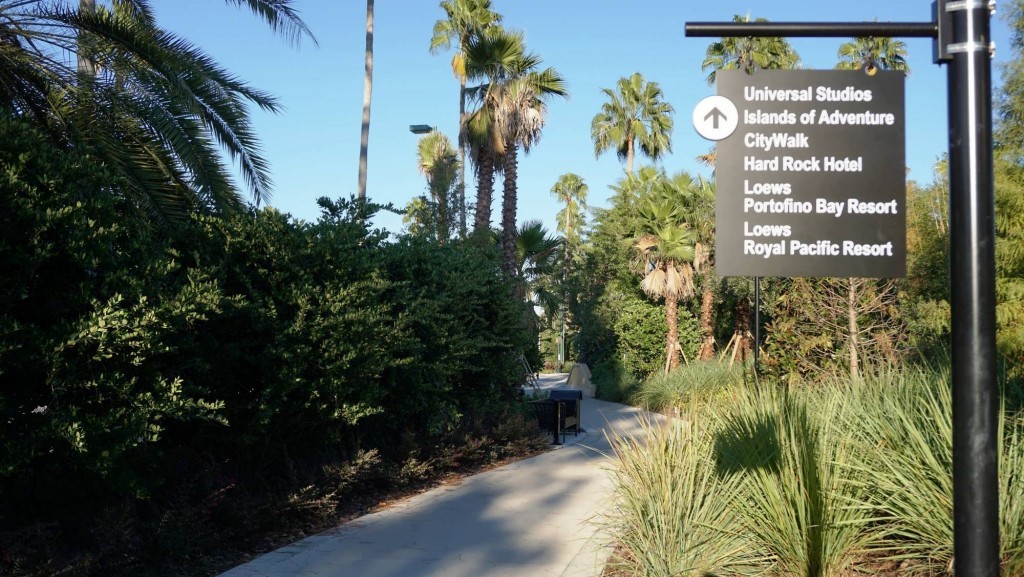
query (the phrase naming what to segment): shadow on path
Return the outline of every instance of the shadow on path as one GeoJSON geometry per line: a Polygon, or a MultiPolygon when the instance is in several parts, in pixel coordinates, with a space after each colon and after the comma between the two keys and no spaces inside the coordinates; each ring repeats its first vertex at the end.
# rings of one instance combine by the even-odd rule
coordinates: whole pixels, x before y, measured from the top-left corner
{"type": "MultiPolygon", "coordinates": [[[[582,405],[582,424],[587,432],[567,439],[567,444],[547,453],[464,479],[457,485],[439,487],[395,505],[262,556],[224,573],[221,577],[325,577],[330,576],[391,577],[599,576],[608,553],[595,521],[607,505],[612,482],[606,471],[610,449],[605,433],[638,434],[641,411],[627,406],[586,398],[582,405]]],[[[548,378],[541,385],[558,386],[557,378],[548,378]]]]}

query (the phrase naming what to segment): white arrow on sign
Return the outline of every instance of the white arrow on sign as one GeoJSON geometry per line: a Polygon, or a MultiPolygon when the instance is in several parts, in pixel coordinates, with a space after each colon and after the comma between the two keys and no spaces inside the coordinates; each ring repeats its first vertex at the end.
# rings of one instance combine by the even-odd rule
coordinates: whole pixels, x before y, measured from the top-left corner
{"type": "Polygon", "coordinates": [[[732,134],[738,125],[739,115],[736,107],[730,99],[717,95],[704,98],[695,106],[692,118],[693,126],[700,135],[706,139],[716,141],[726,138],[732,134]]]}

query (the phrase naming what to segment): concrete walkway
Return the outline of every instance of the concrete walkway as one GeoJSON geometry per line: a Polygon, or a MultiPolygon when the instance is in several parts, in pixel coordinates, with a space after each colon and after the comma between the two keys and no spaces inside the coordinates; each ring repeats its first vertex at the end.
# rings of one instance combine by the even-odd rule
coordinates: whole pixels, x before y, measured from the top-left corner
{"type": "MultiPolygon", "coordinates": [[[[608,537],[600,534],[596,520],[609,504],[611,481],[607,471],[609,447],[605,434],[612,431],[627,435],[638,434],[641,410],[585,397],[581,406],[584,432],[577,437],[566,436],[566,443],[547,453],[464,479],[460,484],[439,487],[392,506],[265,555],[225,573],[221,577],[540,577],[599,577],[608,554],[608,537]]],[[[567,374],[542,376],[541,388],[555,388],[565,382],[567,374]]]]}

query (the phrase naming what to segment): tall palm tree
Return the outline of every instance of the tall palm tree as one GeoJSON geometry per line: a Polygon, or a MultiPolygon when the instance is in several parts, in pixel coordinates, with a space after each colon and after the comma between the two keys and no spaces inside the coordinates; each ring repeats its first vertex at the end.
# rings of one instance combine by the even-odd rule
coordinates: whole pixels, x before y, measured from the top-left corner
{"type": "Polygon", "coordinates": [[[476,105],[476,109],[467,115],[466,122],[467,138],[477,178],[477,192],[474,233],[490,231],[491,208],[495,174],[502,169],[503,142],[499,134],[495,116],[497,103],[504,84],[519,71],[523,69],[522,60],[525,54],[525,41],[522,32],[505,30],[499,27],[491,27],[480,35],[471,39],[467,46],[465,64],[468,79],[482,83],[467,89],[467,98],[476,105]]]}
{"type": "MultiPolygon", "coordinates": [[[[775,37],[727,37],[713,43],[706,49],[706,57],[702,64],[702,70],[712,69],[707,78],[708,85],[714,85],[717,71],[723,69],[737,69],[750,73],[758,69],[782,69],[795,68],[799,63],[799,56],[786,39],[775,37]]],[[[746,16],[734,15],[733,22],[751,22],[750,14],[746,16]]],[[[754,22],[768,22],[767,18],[756,18],[754,22]]]]}
{"type": "MultiPolygon", "coordinates": [[[[743,70],[749,74],[757,70],[796,68],[799,64],[801,58],[786,39],[774,37],[729,37],[710,44],[706,51],[706,57],[702,64],[702,70],[712,69],[707,78],[708,85],[714,84],[718,70],[727,69],[743,70]]],[[[728,286],[736,295],[736,308],[734,316],[734,338],[738,340],[740,350],[744,351],[744,359],[751,346],[752,339],[749,328],[750,324],[750,291],[746,290],[749,283],[733,279],[728,286]]],[[[734,15],[733,22],[752,22],[749,13],[745,16],[734,15]]],[[[701,356],[709,354],[705,342],[713,347],[713,342],[703,341],[702,345],[701,356]]],[[[713,151],[702,158],[713,163],[715,155],[713,151]]],[[[756,18],[755,22],[768,22],[763,18],[756,18]]],[[[704,299],[709,298],[705,292],[704,299]]]]}
{"type": "Polygon", "coordinates": [[[448,137],[436,130],[422,136],[418,143],[417,152],[419,169],[426,177],[433,202],[436,207],[437,231],[438,240],[443,243],[448,237],[452,226],[449,205],[450,192],[457,179],[458,167],[457,155],[448,137]]]}
{"type": "Polygon", "coordinates": [[[466,233],[465,174],[465,150],[467,142],[466,125],[466,85],[467,81],[466,60],[466,52],[471,41],[481,35],[484,30],[501,22],[501,16],[491,10],[490,0],[443,0],[439,5],[445,12],[447,18],[436,21],[430,45],[430,52],[434,54],[443,49],[449,49],[453,44],[457,47],[451,63],[453,72],[460,83],[459,106],[458,158],[459,162],[459,205],[460,235],[464,237],[466,233]]]}
{"type": "Polygon", "coordinates": [[[838,53],[839,61],[836,66],[837,69],[846,70],[859,70],[864,67],[869,71],[877,67],[886,70],[897,70],[909,73],[910,69],[906,59],[906,44],[898,39],[883,37],[855,37],[850,41],[843,43],[839,48],[838,53]]]}
{"type": "Polygon", "coordinates": [[[565,240],[566,266],[576,257],[581,244],[581,232],[586,225],[585,213],[586,209],[586,199],[590,189],[582,177],[573,173],[567,173],[560,176],[550,191],[565,206],[556,216],[557,229],[562,235],[565,240]]]}
{"type": "Polygon", "coordinates": [[[640,151],[653,161],[657,161],[664,153],[671,152],[671,139],[673,106],[664,101],[662,91],[656,82],[647,82],[641,74],[635,73],[628,78],[619,78],[616,91],[606,88],[602,90],[609,100],[603,104],[601,111],[592,120],[591,131],[595,149],[595,157],[614,147],[620,160],[626,160],[628,172],[632,173],[635,145],[639,141],[640,151]]]}
{"type": "Polygon", "coordinates": [[[502,222],[502,246],[506,271],[511,271],[514,264],[517,207],[518,201],[518,151],[521,146],[525,155],[539,139],[543,128],[546,109],[544,100],[552,95],[567,96],[564,80],[552,67],[539,72],[530,71],[510,82],[498,103],[496,118],[499,132],[504,143],[502,222]]]}
{"type": "MultiPolygon", "coordinates": [[[[551,191],[565,207],[556,214],[557,229],[562,235],[561,266],[558,291],[560,296],[559,317],[562,330],[563,348],[566,326],[571,324],[567,314],[570,303],[574,303],[577,283],[571,282],[573,278],[573,265],[581,262],[583,258],[582,243],[582,231],[586,225],[586,200],[589,188],[581,176],[573,173],[567,173],[560,176],[553,186],[551,191]]],[[[559,353],[564,355],[564,347],[559,353]]]]}
{"type": "MultiPolygon", "coordinates": [[[[244,180],[257,203],[270,196],[270,176],[249,121],[246,100],[269,112],[279,110],[275,99],[242,83],[185,40],[159,27],[147,0],[114,0],[106,6],[91,1],[0,0],[0,108],[33,121],[58,142],[85,145],[121,178],[123,193],[135,199],[156,222],[182,222],[191,211],[229,210],[241,205],[241,197],[219,154],[218,144],[239,164],[244,180]],[[71,63],[59,54],[74,54],[71,63]]],[[[245,6],[291,40],[312,35],[287,0],[225,0],[239,6],[245,6]]]]}
{"type": "Polygon", "coordinates": [[[372,87],[373,55],[373,40],[374,0],[367,0],[364,70],[364,85],[360,148],[358,180],[358,198],[362,200],[366,199],[366,190],[368,155],[368,142],[371,113],[372,87]]]}
{"type": "Polygon", "coordinates": [[[714,327],[714,308],[716,277],[714,273],[715,211],[716,200],[714,183],[701,177],[695,179],[687,173],[682,172],[675,175],[668,183],[684,213],[685,226],[694,233],[694,254],[693,267],[701,294],[700,324],[701,342],[698,354],[698,360],[710,360],[714,355],[715,350],[714,327]]]}
{"type": "Polygon", "coordinates": [[[521,146],[526,153],[539,139],[544,122],[545,100],[552,96],[567,96],[564,78],[552,68],[540,69],[542,62],[538,56],[527,53],[522,32],[493,27],[470,43],[467,53],[467,75],[485,82],[468,90],[468,96],[480,105],[468,118],[467,127],[478,177],[477,211],[475,221],[475,231],[489,230],[494,174],[499,168],[504,174],[502,233],[503,269],[512,276],[515,268],[515,222],[517,195],[517,153],[521,146]]]}
{"type": "Polygon", "coordinates": [[[643,277],[641,287],[645,293],[665,301],[666,320],[668,327],[666,338],[666,371],[678,368],[680,347],[678,341],[678,305],[680,300],[691,298],[695,293],[692,264],[695,256],[695,235],[682,222],[682,215],[678,203],[669,195],[659,193],[643,198],[638,207],[643,231],[634,241],[633,245],[643,277]]]}

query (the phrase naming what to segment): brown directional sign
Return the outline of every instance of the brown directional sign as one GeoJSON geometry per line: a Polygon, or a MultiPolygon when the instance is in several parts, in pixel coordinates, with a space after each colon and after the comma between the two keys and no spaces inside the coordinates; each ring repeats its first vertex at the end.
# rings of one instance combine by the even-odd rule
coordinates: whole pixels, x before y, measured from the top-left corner
{"type": "Polygon", "coordinates": [[[878,70],[873,76],[861,71],[807,70],[775,70],[750,73],[722,70],[717,73],[718,95],[694,110],[694,127],[705,137],[716,138],[717,218],[716,269],[721,276],[897,277],[905,276],[906,219],[904,73],[878,70]],[[721,97],[736,107],[736,119],[722,114],[721,97]]]}

